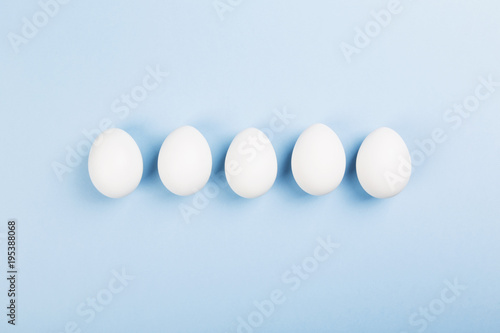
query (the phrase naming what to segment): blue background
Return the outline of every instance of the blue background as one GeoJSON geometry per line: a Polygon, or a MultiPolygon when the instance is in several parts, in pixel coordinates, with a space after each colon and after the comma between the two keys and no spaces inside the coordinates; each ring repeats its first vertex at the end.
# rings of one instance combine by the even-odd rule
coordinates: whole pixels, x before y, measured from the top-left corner
{"type": "MultiPolygon", "coordinates": [[[[5,322],[7,280],[0,281],[1,332],[63,332],[66,323],[74,321],[83,332],[236,332],[239,316],[246,318],[255,308],[252,302],[266,300],[275,288],[284,291],[287,300],[254,332],[416,332],[419,327],[409,324],[410,316],[440,296],[446,281],[457,280],[468,288],[425,328],[427,332],[498,332],[500,328],[500,173],[500,87],[456,130],[442,119],[446,110],[473,93],[480,76],[500,79],[500,6],[497,1],[402,1],[403,11],[348,63],[338,46],[343,42],[352,44],[356,29],[371,21],[370,11],[385,8],[388,1],[243,1],[220,19],[211,1],[74,1],[62,6],[49,23],[15,53],[6,35],[10,32],[20,34],[23,16],[30,17],[41,9],[36,1],[2,1],[0,8],[0,115],[1,151],[0,175],[1,234],[5,235],[7,219],[16,217],[19,227],[18,327],[13,328],[5,322]],[[275,185],[264,197],[245,201],[218,182],[219,194],[187,224],[178,210],[181,204],[192,205],[193,197],[177,197],[163,188],[154,165],[161,143],[172,130],[187,123],[198,128],[208,139],[214,158],[213,175],[222,170],[224,155],[234,135],[248,127],[268,127],[274,111],[285,108],[296,117],[272,139],[280,167],[275,185]],[[87,139],[82,132],[96,129],[105,117],[131,134],[140,146],[146,170],[137,191],[120,200],[107,199],[94,189],[88,177],[86,157],[59,181],[53,169],[54,162],[65,163],[67,148],[75,149],[87,139]],[[439,127],[448,137],[414,169],[409,185],[400,195],[388,200],[371,199],[360,187],[354,171],[354,158],[363,138],[381,125],[398,130],[412,152],[439,127]],[[289,166],[292,147],[302,130],[319,121],[335,130],[345,146],[348,163],[346,176],[337,190],[323,197],[308,197],[294,182],[289,166]],[[111,110],[113,101],[141,83],[147,68],[158,65],[170,75],[124,120],[111,110]],[[342,245],[294,292],[282,280],[282,274],[314,253],[318,237],[329,237],[342,245]],[[75,309],[89,297],[95,297],[121,268],[136,278],[88,323],[75,309]]],[[[5,239],[1,239],[1,271],[6,272],[5,239]]]]}

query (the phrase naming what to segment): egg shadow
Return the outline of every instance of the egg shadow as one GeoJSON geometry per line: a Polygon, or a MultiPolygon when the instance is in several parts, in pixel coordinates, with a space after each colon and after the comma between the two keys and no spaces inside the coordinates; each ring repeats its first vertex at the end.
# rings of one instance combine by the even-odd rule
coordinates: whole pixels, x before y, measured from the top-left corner
{"type": "Polygon", "coordinates": [[[231,143],[231,139],[227,138],[229,139],[224,140],[224,144],[223,146],[219,144],[222,148],[218,150],[213,153],[214,157],[213,168],[213,172],[215,173],[219,173],[224,172],[225,166],[225,161],[227,153],[227,151],[229,148],[231,143]]]}
{"type": "Polygon", "coordinates": [[[279,154],[278,159],[278,174],[277,179],[278,185],[282,192],[290,198],[292,199],[307,200],[312,199],[315,197],[302,190],[295,180],[291,167],[291,163],[293,152],[294,146],[300,134],[296,134],[293,138],[289,139],[283,144],[281,148],[283,152],[279,154]]]}
{"type": "Polygon", "coordinates": [[[225,172],[225,161],[227,153],[233,138],[226,138],[223,145],[219,145],[222,149],[218,150],[216,156],[217,156],[214,160],[213,173],[210,180],[216,182],[220,188],[221,193],[225,200],[230,200],[226,202],[229,206],[235,204],[240,205],[250,201],[249,200],[240,196],[233,191],[229,185],[225,172]]]}
{"type": "Polygon", "coordinates": [[[93,184],[90,178],[88,170],[88,159],[89,155],[87,154],[79,166],[75,167],[72,173],[67,177],[73,176],[74,178],[65,180],[69,183],[70,188],[70,192],[75,194],[77,198],[89,203],[100,206],[116,204],[116,200],[105,195],[98,191],[93,184]]]}
{"type": "Polygon", "coordinates": [[[158,165],[158,156],[164,140],[167,137],[168,133],[150,133],[148,124],[139,123],[135,122],[134,124],[125,124],[122,128],[126,131],[133,137],[140,149],[143,161],[143,175],[140,183],[135,191],[146,191],[152,193],[153,195],[161,200],[167,198],[170,200],[178,200],[178,197],[166,189],[159,176],[157,165],[158,165]]]}
{"type": "Polygon", "coordinates": [[[348,162],[344,178],[342,182],[346,184],[344,187],[350,195],[350,198],[355,201],[366,202],[376,202],[377,200],[366,192],[361,185],[357,176],[356,169],[356,161],[358,152],[364,139],[361,139],[350,149],[351,153],[347,154],[346,159],[348,162]]]}
{"type": "Polygon", "coordinates": [[[205,118],[193,119],[190,123],[202,133],[208,142],[209,144],[212,156],[212,169],[208,184],[212,184],[216,186],[219,191],[216,197],[211,200],[219,200],[223,198],[226,200],[236,199],[240,198],[231,189],[227,181],[225,173],[225,160],[228,149],[234,137],[238,133],[225,133],[221,131],[219,122],[214,121],[213,117],[203,117],[205,118]]]}

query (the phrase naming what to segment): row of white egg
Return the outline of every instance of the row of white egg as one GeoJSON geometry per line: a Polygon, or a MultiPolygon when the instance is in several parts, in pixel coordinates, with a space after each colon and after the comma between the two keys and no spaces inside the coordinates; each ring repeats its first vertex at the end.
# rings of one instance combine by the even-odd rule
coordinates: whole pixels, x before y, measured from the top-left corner
{"type": "MultiPolygon", "coordinates": [[[[315,124],[306,129],[299,137],[294,147],[291,160],[291,169],[295,180],[302,190],[312,195],[324,195],[338,187],[344,177],[346,166],[346,155],[342,144],[336,133],[325,124],[315,124]]],[[[408,182],[411,174],[411,163],[408,148],[398,133],[388,127],[382,127],[368,135],[359,149],[356,161],[356,172],[361,185],[367,193],[376,198],[389,198],[401,192],[408,182]]],[[[91,180],[98,191],[111,198],[119,198],[130,194],[138,185],[142,177],[143,169],[142,155],[137,144],[129,134],[121,129],[113,128],[103,132],[93,143],[88,160],[88,168],[91,180]]],[[[194,194],[205,186],[210,177],[212,169],[212,157],[210,148],[204,136],[193,126],[184,126],[177,129],[167,136],[161,147],[158,158],[158,170],[161,180],[167,189],[175,194],[183,196],[194,194]]],[[[275,150],[267,136],[261,131],[255,128],[249,128],[239,133],[233,140],[227,152],[225,162],[225,172],[228,183],[233,191],[242,197],[253,198],[260,196],[267,192],[275,182],[278,166],[275,150]]]]}

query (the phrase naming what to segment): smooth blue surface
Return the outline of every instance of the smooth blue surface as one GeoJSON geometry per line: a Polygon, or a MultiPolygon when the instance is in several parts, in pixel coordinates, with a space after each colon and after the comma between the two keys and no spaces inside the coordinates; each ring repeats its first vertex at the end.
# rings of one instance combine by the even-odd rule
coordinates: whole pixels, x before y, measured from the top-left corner
{"type": "MultiPolygon", "coordinates": [[[[62,6],[43,28],[15,53],[7,37],[10,32],[20,34],[24,19],[40,10],[37,1],[2,1],[0,8],[0,150],[0,233],[5,235],[7,218],[17,218],[19,226],[18,326],[11,328],[2,309],[0,332],[64,332],[66,323],[75,322],[82,332],[237,332],[238,317],[247,318],[255,309],[253,302],[269,299],[272,290],[283,290],[286,299],[254,332],[417,332],[425,327],[408,322],[420,307],[438,306],[446,280],[457,280],[468,288],[426,324],[425,332],[498,332],[500,328],[500,128],[500,86],[456,129],[443,119],[446,110],[474,93],[480,76],[500,80],[500,6],[497,0],[463,1],[401,1],[403,9],[349,64],[340,50],[341,42],[353,43],[355,29],[372,20],[369,12],[387,7],[387,1],[242,1],[220,19],[211,1],[74,1],[62,6]],[[176,197],[163,187],[154,164],[162,141],[173,129],[190,123],[206,136],[214,157],[214,175],[222,170],[224,155],[234,135],[248,127],[268,127],[275,109],[285,109],[296,117],[272,139],[279,158],[278,179],[269,193],[253,201],[239,198],[220,182],[212,182],[220,192],[186,224],[178,208],[193,204],[193,197],[176,197]],[[137,140],[145,162],[145,175],[136,191],[122,200],[107,199],[94,189],[88,177],[86,157],[59,181],[53,169],[54,162],[66,164],[67,147],[74,149],[88,141],[82,131],[95,130],[106,117],[137,140]],[[355,155],[364,137],[382,125],[398,130],[412,151],[438,127],[448,136],[414,171],[407,189],[388,201],[372,199],[363,192],[355,176],[355,155]],[[348,171],[339,189],[323,197],[308,197],[294,182],[289,165],[293,145],[301,131],[317,121],[331,126],[341,138],[347,154],[348,171]],[[170,75],[123,120],[112,108],[112,102],[141,83],[149,67],[159,66],[170,75]],[[294,292],[282,278],[291,268],[313,254],[319,236],[341,244],[294,292]],[[102,291],[122,268],[135,279],[91,320],[76,311],[80,304],[102,291]]],[[[0,238],[0,270],[6,271],[5,239],[0,238]]],[[[5,310],[7,282],[0,280],[0,303],[5,310]]]]}

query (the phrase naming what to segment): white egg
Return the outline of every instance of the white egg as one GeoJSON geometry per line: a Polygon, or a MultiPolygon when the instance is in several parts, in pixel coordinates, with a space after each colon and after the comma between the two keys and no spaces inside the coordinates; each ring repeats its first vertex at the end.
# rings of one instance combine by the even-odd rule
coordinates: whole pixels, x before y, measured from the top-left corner
{"type": "Polygon", "coordinates": [[[292,173],[298,185],[306,192],[312,195],[324,195],[334,190],[342,182],[346,167],[346,158],[343,146],[338,136],[334,131],[324,124],[319,123],[311,126],[304,131],[299,137],[294,147],[291,162],[292,173]]]}
{"type": "Polygon", "coordinates": [[[204,136],[195,128],[191,126],[183,126],[170,133],[164,141],[161,147],[158,158],[158,170],[160,178],[167,189],[175,194],[182,196],[192,195],[204,187],[210,177],[212,166],[212,157],[210,147],[204,136]]]}
{"type": "Polygon", "coordinates": [[[367,136],[363,142],[357,154],[356,169],[358,178],[361,185],[367,193],[376,198],[389,198],[401,192],[407,184],[411,175],[411,163],[410,154],[406,145],[400,135],[390,128],[383,127],[374,131],[367,136]]]}
{"type": "Polygon", "coordinates": [[[249,128],[239,133],[233,140],[227,152],[225,163],[225,172],[227,180],[232,190],[237,194],[245,198],[254,198],[262,195],[268,191],[274,183],[277,175],[277,160],[275,151],[269,139],[263,132],[255,128],[249,128]]]}
{"type": "Polygon", "coordinates": [[[131,136],[123,130],[117,128],[113,128],[105,131],[98,136],[94,142],[91,148],[88,160],[88,169],[91,180],[98,191],[107,196],[113,198],[119,198],[127,195],[134,191],[140,182],[143,171],[143,159],[139,147],[131,136]]]}

